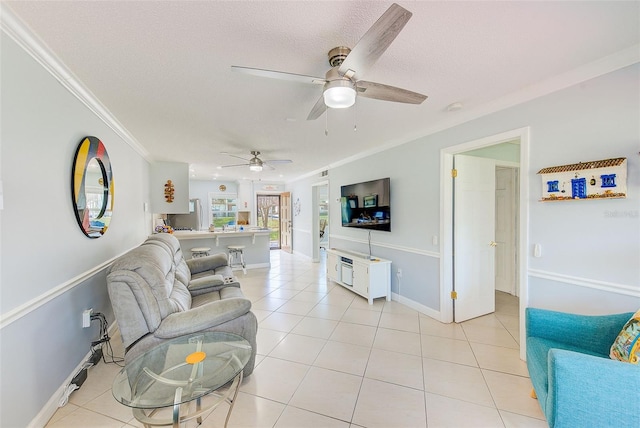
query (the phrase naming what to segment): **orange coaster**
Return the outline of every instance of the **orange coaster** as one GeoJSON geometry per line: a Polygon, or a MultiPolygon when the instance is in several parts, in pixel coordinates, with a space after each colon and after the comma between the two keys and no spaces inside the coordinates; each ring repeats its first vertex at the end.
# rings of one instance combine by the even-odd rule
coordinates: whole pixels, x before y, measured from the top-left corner
{"type": "Polygon", "coordinates": [[[204,352],[194,352],[186,357],[186,363],[191,364],[195,364],[203,361],[206,357],[206,353],[204,352]]]}

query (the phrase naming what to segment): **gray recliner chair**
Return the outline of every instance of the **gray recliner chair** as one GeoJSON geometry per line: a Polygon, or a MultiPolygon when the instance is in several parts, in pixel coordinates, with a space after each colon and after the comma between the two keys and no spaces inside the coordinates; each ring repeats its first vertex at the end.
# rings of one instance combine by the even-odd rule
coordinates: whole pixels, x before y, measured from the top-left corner
{"type": "Polygon", "coordinates": [[[125,349],[125,364],[144,352],[172,338],[204,331],[218,331],[236,334],[246,339],[252,346],[252,354],[244,370],[244,376],[251,375],[255,364],[257,324],[256,316],[250,311],[251,303],[243,294],[227,263],[227,256],[223,253],[185,261],[178,241],[173,235],[163,233],[150,236],[144,243],[115,260],[107,272],[107,287],[125,349]]]}

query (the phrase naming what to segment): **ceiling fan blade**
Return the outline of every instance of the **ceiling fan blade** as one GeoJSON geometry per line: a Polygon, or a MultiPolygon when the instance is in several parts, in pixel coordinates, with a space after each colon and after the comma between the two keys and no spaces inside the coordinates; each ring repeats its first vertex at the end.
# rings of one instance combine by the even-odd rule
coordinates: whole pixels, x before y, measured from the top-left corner
{"type": "Polygon", "coordinates": [[[287,159],[279,159],[277,160],[267,160],[263,161],[263,164],[272,164],[270,165],[277,164],[286,164],[291,163],[294,161],[287,159]]]}
{"type": "Polygon", "coordinates": [[[225,155],[236,158],[243,160],[248,162],[249,160],[243,157],[233,154],[232,154],[228,152],[220,152],[220,154],[225,155]]]}
{"type": "Polygon", "coordinates": [[[414,104],[420,104],[428,97],[422,94],[396,87],[373,82],[363,81],[358,81],[356,84],[358,92],[358,96],[394,102],[414,104]]]}
{"type": "Polygon", "coordinates": [[[394,3],[389,8],[372,26],[357,43],[340,66],[338,72],[343,76],[350,70],[355,72],[353,79],[356,80],[372,66],[386,50],[400,32],[411,17],[412,13],[398,5],[394,3]]]}
{"type": "Polygon", "coordinates": [[[307,118],[307,120],[314,120],[318,118],[325,112],[327,108],[324,102],[324,98],[322,94],[310,112],[307,118]]]}
{"type": "Polygon", "coordinates": [[[243,164],[239,164],[227,165],[222,165],[221,168],[237,167],[242,166],[249,166],[249,164],[247,163],[243,164]]]}
{"type": "Polygon", "coordinates": [[[327,79],[320,77],[316,77],[291,73],[269,70],[237,66],[231,66],[231,70],[238,72],[262,77],[271,78],[302,83],[321,84],[325,84],[327,79]]]}

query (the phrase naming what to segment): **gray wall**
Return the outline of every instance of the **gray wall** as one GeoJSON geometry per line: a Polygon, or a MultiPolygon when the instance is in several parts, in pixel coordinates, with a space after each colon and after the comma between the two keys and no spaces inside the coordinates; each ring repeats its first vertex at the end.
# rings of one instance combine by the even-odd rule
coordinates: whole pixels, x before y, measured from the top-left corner
{"type": "Polygon", "coordinates": [[[106,290],[104,267],[116,256],[141,243],[151,229],[151,214],[144,211],[144,203],[149,201],[149,165],[141,156],[2,31],[0,35],[1,51],[1,133],[0,170],[4,194],[4,207],[0,212],[1,263],[0,312],[2,319],[0,334],[0,394],[1,398],[0,427],[25,427],[34,419],[88,353],[91,341],[98,338],[98,325],[82,329],[82,310],[89,308],[103,312],[112,323],[113,317],[106,290]],[[115,204],[111,224],[105,235],[98,239],[89,239],[80,230],[75,219],[71,199],[71,169],[75,151],[82,138],[90,134],[101,139],[109,153],[115,179],[115,204]]]}
{"type": "MultiPolygon", "coordinates": [[[[592,313],[636,310],[640,303],[640,182],[640,128],[637,121],[640,116],[640,66],[636,64],[559,91],[416,140],[330,170],[331,247],[368,252],[368,232],[340,227],[340,204],[338,199],[341,185],[385,177],[391,177],[392,229],[390,233],[373,231],[371,237],[374,254],[392,260],[392,291],[430,310],[440,311],[439,246],[432,244],[432,237],[440,234],[440,149],[530,126],[529,175],[529,198],[526,202],[529,219],[529,243],[539,243],[544,250],[541,258],[528,257],[529,300],[533,306],[592,313]],[[537,202],[541,194],[541,181],[535,172],[544,167],[622,156],[628,158],[628,197],[624,199],[574,201],[551,203],[537,202]],[[402,283],[398,284],[395,273],[398,267],[403,269],[402,283]]],[[[312,180],[306,178],[288,185],[299,195],[312,180]]],[[[306,252],[307,241],[296,236],[293,241],[295,251],[306,252]]],[[[307,224],[303,218],[293,224],[307,224]]]]}

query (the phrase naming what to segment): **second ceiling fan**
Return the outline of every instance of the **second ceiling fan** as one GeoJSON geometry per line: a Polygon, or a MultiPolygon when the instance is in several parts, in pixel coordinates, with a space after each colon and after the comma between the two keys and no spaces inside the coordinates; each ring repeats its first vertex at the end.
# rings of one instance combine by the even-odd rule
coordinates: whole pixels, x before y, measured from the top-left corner
{"type": "Polygon", "coordinates": [[[361,80],[362,75],[373,65],[386,50],[404,27],[413,14],[395,3],[373,24],[352,50],[342,46],[331,49],[328,54],[329,63],[332,67],[323,78],[270,70],[236,66],[232,66],[232,70],[239,72],[265,77],[298,82],[324,85],[323,93],[314,106],[306,119],[313,120],[319,118],[328,108],[346,108],[351,106],[355,103],[356,95],[364,97],[388,101],[413,104],[421,104],[428,96],[396,87],[378,83],[361,80]]]}
{"type": "Polygon", "coordinates": [[[249,159],[226,152],[221,152],[221,154],[227,155],[233,157],[243,160],[248,163],[225,165],[218,167],[220,168],[225,168],[243,166],[249,166],[250,171],[257,172],[262,171],[263,167],[266,166],[273,170],[276,169],[271,165],[276,164],[283,164],[292,163],[292,160],[287,159],[269,160],[263,160],[259,158],[260,152],[261,151],[253,150],[250,152],[253,157],[249,159]]]}

